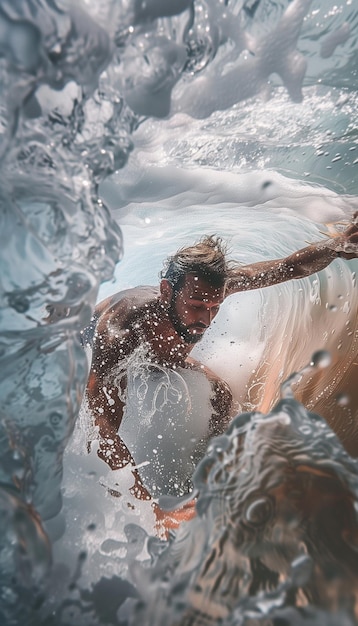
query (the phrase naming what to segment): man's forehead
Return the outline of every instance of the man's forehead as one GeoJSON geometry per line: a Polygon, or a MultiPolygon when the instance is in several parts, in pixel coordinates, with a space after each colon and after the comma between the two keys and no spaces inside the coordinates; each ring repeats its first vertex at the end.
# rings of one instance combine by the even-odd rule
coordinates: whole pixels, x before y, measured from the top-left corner
{"type": "Polygon", "coordinates": [[[209,281],[202,277],[198,276],[195,274],[189,274],[185,276],[185,281],[183,287],[187,296],[192,299],[207,301],[215,299],[222,300],[223,298],[224,287],[219,287],[211,285],[209,281]]]}

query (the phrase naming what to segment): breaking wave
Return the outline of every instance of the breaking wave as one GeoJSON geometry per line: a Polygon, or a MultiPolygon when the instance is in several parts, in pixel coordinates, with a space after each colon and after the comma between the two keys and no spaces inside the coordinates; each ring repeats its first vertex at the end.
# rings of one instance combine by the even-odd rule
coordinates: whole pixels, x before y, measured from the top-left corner
{"type": "MultiPolygon", "coordinates": [[[[107,471],[94,450],[86,452],[86,412],[77,420],[88,370],[88,358],[79,341],[80,330],[88,325],[96,300],[128,286],[156,282],[164,257],[205,233],[215,232],[229,241],[232,257],[244,263],[285,255],[342,227],[358,208],[356,174],[357,46],[358,11],[351,0],[336,3],[317,0],[227,0],[99,0],[77,4],[60,0],[1,1],[0,12],[0,134],[1,223],[0,394],[1,623],[10,626],[40,624],[56,626],[122,624],[131,619],[121,607],[128,598],[139,596],[130,564],[157,558],[164,546],[153,535],[154,516],[149,502],[139,507],[127,494],[130,475],[107,471]]],[[[321,427],[330,443],[329,455],[336,468],[349,466],[350,499],[356,500],[356,466],[345,457],[331,427],[350,454],[358,455],[357,326],[356,262],[338,260],[317,276],[261,291],[230,297],[194,354],[229,382],[239,411],[253,412],[251,420],[266,423],[256,412],[275,411],[281,383],[309,361],[314,350],[330,352],[330,367],[309,369],[295,385],[295,396],[308,410],[320,413],[330,425],[321,427]]],[[[280,618],[293,625],[307,619],[343,624],[352,614],[334,616],[331,604],[324,598],[300,614],[284,606],[280,618]]],[[[225,623],[249,623],[245,606],[254,613],[256,586],[234,606],[224,602],[225,623]]],[[[286,578],[277,592],[281,598],[307,576],[295,564],[296,550],[285,555],[286,578]]],[[[264,619],[272,620],[269,590],[264,584],[260,600],[264,619]]],[[[209,537],[218,518],[204,517],[203,508],[196,522],[209,537]]],[[[185,528],[177,541],[188,551],[198,533],[185,528]]],[[[306,425],[307,413],[291,399],[293,414],[306,425]]],[[[348,581],[354,596],[355,573],[348,566],[348,581]]],[[[167,623],[165,608],[152,624],[167,623]]],[[[336,572],[346,567],[335,554],[336,572]]],[[[308,550],[310,558],[321,567],[320,558],[308,550]]],[[[186,386],[179,379],[179,392],[186,396],[186,386]]],[[[274,469],[270,457],[262,471],[274,469]]],[[[163,388],[173,394],[173,380],[163,388]]],[[[245,499],[250,495],[245,487],[239,496],[245,499]]],[[[313,584],[324,585],[325,568],[321,578],[313,584]]]]}

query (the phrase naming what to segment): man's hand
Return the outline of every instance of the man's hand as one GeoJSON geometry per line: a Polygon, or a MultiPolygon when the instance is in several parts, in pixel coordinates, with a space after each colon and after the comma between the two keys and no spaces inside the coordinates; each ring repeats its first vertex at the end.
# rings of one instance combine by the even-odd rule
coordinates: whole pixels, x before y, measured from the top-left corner
{"type": "Polygon", "coordinates": [[[358,258],[358,211],[353,214],[352,222],[341,234],[333,238],[329,246],[331,249],[336,251],[339,257],[349,260],[351,259],[358,258]]]}
{"type": "Polygon", "coordinates": [[[159,537],[166,539],[168,538],[168,534],[170,530],[177,530],[182,522],[189,521],[196,516],[196,512],[195,507],[196,503],[196,499],[194,499],[179,508],[169,512],[163,510],[154,502],[153,507],[156,517],[156,529],[159,537]]]}

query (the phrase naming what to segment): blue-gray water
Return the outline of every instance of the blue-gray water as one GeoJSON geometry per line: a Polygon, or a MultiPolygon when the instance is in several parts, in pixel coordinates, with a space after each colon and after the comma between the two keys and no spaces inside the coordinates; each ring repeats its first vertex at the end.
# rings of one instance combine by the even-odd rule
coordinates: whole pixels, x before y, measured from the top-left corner
{"type": "MultiPolygon", "coordinates": [[[[88,323],[96,300],[127,286],[156,283],[165,256],[205,233],[215,232],[228,239],[233,257],[244,263],[284,255],[324,236],[328,224],[349,220],[357,206],[357,8],[354,1],[299,0],[270,2],[175,0],[72,2],[2,0],[0,5],[1,157],[1,307],[0,311],[1,405],[1,624],[118,624],[117,605],[107,599],[134,594],[128,582],[116,586],[113,576],[128,579],[128,539],[123,528],[130,522],[142,527],[142,537],[151,532],[150,510],[136,510],[129,518],[127,501],[107,497],[105,487],[127,479],[109,474],[94,455],[83,454],[86,420],[79,422],[65,455],[64,478],[62,456],[76,423],[88,367],[87,357],[79,343],[79,330],[88,323]]],[[[309,362],[313,352],[324,349],[333,355],[331,367],[307,373],[295,391],[299,400],[325,417],[351,453],[358,454],[356,362],[357,358],[357,263],[338,261],[311,279],[229,298],[196,354],[231,384],[238,410],[267,412],[278,398],[280,382],[309,362]]],[[[132,557],[146,559],[145,543],[130,541],[140,551],[132,557]]]]}

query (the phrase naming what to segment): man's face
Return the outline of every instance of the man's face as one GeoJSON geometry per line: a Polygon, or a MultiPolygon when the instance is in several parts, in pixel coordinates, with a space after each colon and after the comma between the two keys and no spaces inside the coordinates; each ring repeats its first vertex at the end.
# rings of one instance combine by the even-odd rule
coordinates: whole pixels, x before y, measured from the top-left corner
{"type": "Polygon", "coordinates": [[[204,279],[189,273],[185,278],[184,285],[176,292],[172,293],[169,310],[169,316],[176,331],[186,343],[190,343],[194,344],[198,342],[217,314],[220,306],[224,298],[224,288],[213,287],[204,279]]]}

